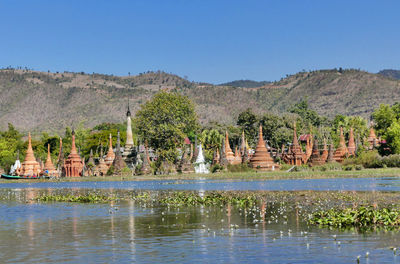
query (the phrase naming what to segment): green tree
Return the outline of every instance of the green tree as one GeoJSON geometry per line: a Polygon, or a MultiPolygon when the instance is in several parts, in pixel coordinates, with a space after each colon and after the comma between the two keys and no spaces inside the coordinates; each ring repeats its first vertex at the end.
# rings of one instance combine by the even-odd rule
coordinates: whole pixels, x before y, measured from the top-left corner
{"type": "Polygon", "coordinates": [[[212,160],[214,153],[217,148],[220,149],[221,147],[222,140],[225,136],[217,131],[219,130],[213,129],[209,130],[205,129],[206,130],[203,130],[199,138],[199,139],[203,146],[203,150],[205,151],[205,156],[208,161],[212,160]]]}
{"type": "Polygon", "coordinates": [[[385,137],[387,141],[387,143],[390,148],[392,153],[400,154],[400,121],[396,120],[395,120],[387,130],[385,137]]]}
{"type": "MultiPolygon", "coordinates": [[[[383,135],[387,132],[386,131],[392,124],[396,119],[396,114],[390,105],[385,104],[381,104],[378,109],[377,109],[372,113],[372,117],[375,123],[375,127],[376,131],[379,135],[383,135]]],[[[397,104],[395,109],[399,108],[397,104]]]]}
{"type": "Polygon", "coordinates": [[[237,124],[245,133],[245,135],[247,139],[250,144],[254,144],[256,139],[255,138],[255,137],[257,133],[258,119],[257,117],[252,110],[253,109],[247,108],[244,112],[240,113],[237,120],[237,124]]]}
{"type": "Polygon", "coordinates": [[[142,139],[147,140],[150,146],[151,147],[157,150],[158,154],[161,159],[165,159],[172,162],[176,162],[177,153],[176,151],[177,147],[182,146],[185,137],[190,134],[198,132],[199,124],[194,105],[187,97],[175,92],[171,92],[161,91],[154,96],[151,100],[141,106],[140,110],[136,114],[135,122],[139,133],[142,139]]]}
{"type": "Polygon", "coordinates": [[[326,119],[320,117],[317,113],[317,112],[309,108],[309,106],[307,100],[303,100],[298,103],[294,104],[293,106],[289,108],[289,112],[292,113],[298,114],[309,127],[312,126],[319,127],[326,119]]]}

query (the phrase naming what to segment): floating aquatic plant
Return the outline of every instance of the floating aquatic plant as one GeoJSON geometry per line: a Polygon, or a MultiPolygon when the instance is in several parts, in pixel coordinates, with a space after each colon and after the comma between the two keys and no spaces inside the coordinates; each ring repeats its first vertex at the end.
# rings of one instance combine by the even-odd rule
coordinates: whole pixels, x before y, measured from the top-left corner
{"type": "Polygon", "coordinates": [[[358,227],[383,226],[400,226],[400,210],[398,209],[382,208],[384,209],[376,209],[371,206],[367,207],[363,206],[358,208],[333,209],[325,211],[319,211],[314,213],[310,215],[309,222],[313,224],[316,224],[324,226],[343,227],[355,226],[358,227]]]}

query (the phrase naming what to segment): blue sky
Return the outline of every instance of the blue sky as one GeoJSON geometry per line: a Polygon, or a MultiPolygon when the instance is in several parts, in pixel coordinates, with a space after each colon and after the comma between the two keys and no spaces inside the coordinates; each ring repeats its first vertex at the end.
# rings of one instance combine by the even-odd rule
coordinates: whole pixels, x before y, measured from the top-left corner
{"type": "Polygon", "coordinates": [[[143,0],[139,1],[63,0],[0,0],[0,66],[26,66],[36,70],[97,72],[119,75],[136,74],[150,70],[162,70],[187,77],[191,80],[218,83],[239,79],[274,80],[299,71],[339,67],[348,68],[358,68],[372,72],[387,68],[400,69],[400,15],[400,1],[338,0],[333,1],[317,0],[268,1],[202,0],[143,0]]]}

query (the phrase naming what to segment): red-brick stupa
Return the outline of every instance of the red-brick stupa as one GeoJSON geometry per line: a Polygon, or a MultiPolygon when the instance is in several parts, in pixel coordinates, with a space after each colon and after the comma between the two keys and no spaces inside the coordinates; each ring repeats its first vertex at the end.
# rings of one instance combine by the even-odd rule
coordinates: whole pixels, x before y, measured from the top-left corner
{"type": "Polygon", "coordinates": [[[375,147],[379,145],[378,139],[375,133],[375,131],[371,123],[370,133],[367,139],[367,141],[369,145],[369,149],[373,149],[375,147]]]}
{"type": "Polygon", "coordinates": [[[30,132],[28,135],[28,146],[24,162],[22,162],[21,166],[21,170],[19,175],[24,176],[39,176],[41,170],[39,162],[36,161],[32,147],[31,138],[30,132]]]}
{"type": "Polygon", "coordinates": [[[349,156],[354,156],[356,151],[356,147],[355,144],[353,128],[350,128],[349,138],[348,145],[348,152],[349,156]]]}
{"type": "Polygon", "coordinates": [[[232,163],[233,165],[237,165],[242,163],[242,158],[239,151],[238,152],[238,147],[236,147],[235,150],[235,154],[234,159],[232,163]]]}
{"type": "Polygon", "coordinates": [[[254,168],[260,170],[274,170],[279,169],[279,165],[275,163],[274,162],[264,143],[262,131],[262,127],[260,124],[259,131],[259,137],[255,152],[250,161],[250,165],[254,168]]]}
{"type": "Polygon", "coordinates": [[[334,160],[340,163],[341,162],[343,161],[346,156],[347,156],[348,152],[346,145],[345,140],[343,133],[343,129],[341,126],[340,131],[340,140],[339,145],[334,154],[334,160]]]}
{"type": "MultiPolygon", "coordinates": [[[[294,123],[293,137],[293,141],[291,146],[289,148],[288,154],[284,155],[284,161],[289,164],[298,166],[303,164],[303,163],[305,156],[300,145],[298,141],[297,134],[296,124],[294,123]]],[[[284,147],[281,148],[284,149],[284,147]]]]}
{"type": "Polygon", "coordinates": [[[47,175],[52,176],[58,177],[58,172],[55,168],[51,159],[50,150],[50,144],[48,144],[48,150],[47,157],[46,161],[44,165],[44,171],[47,175]]]}
{"type": "Polygon", "coordinates": [[[310,166],[316,166],[323,165],[325,162],[325,160],[323,160],[320,154],[320,152],[318,148],[318,141],[315,139],[313,143],[313,149],[312,154],[309,160],[309,161],[310,166]]]}
{"type": "Polygon", "coordinates": [[[327,161],[328,155],[329,153],[328,148],[326,143],[326,139],[324,137],[324,144],[322,153],[321,157],[323,161],[327,161]]]}
{"type": "Polygon", "coordinates": [[[72,131],[72,142],[71,151],[68,157],[64,162],[64,166],[65,174],[66,177],[78,177],[82,176],[83,166],[84,166],[82,161],[78,153],[77,152],[75,144],[75,133],[76,132],[72,131]]]}
{"type": "Polygon", "coordinates": [[[110,133],[109,138],[109,147],[105,160],[105,162],[109,168],[112,165],[115,158],[115,154],[112,147],[112,136],[110,133]]]}

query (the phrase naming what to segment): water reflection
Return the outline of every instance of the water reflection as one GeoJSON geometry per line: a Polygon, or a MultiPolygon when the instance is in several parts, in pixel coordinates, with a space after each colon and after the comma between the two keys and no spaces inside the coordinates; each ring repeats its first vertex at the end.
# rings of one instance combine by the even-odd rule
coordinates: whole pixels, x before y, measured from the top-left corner
{"type": "Polygon", "coordinates": [[[237,262],[301,263],[312,260],[317,263],[345,263],[354,262],[357,255],[365,256],[365,252],[370,251],[369,262],[374,263],[394,263],[398,261],[388,247],[398,244],[398,232],[393,231],[358,234],[356,230],[342,231],[313,228],[309,228],[298,216],[298,211],[294,208],[282,214],[275,208],[267,207],[264,202],[259,209],[251,208],[240,210],[234,206],[218,207],[194,207],[180,208],[156,207],[151,210],[129,201],[125,203],[97,204],[65,204],[61,203],[33,204],[9,202],[0,204],[0,256],[3,263],[28,262],[45,263],[62,262],[85,263],[170,262],[237,262]],[[12,215],[13,221],[6,221],[5,214],[12,215]],[[119,207],[111,213],[108,210],[119,207]],[[334,233],[338,237],[333,239],[334,233]]]}

